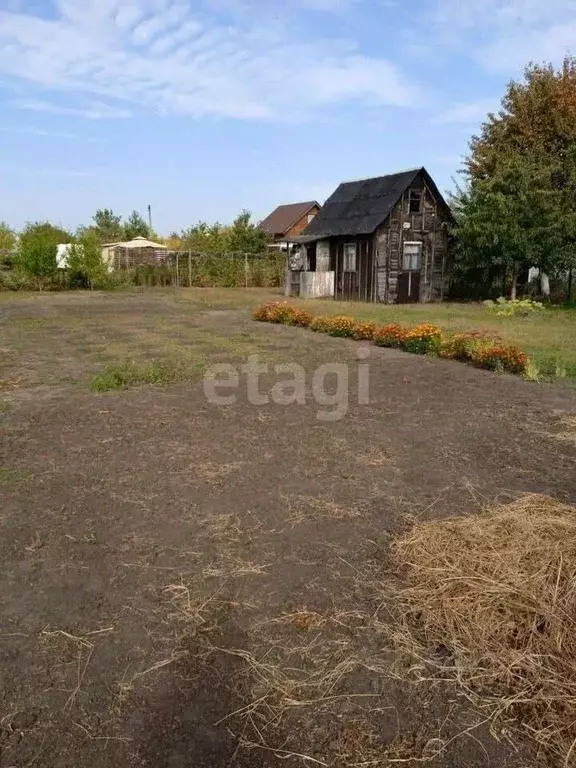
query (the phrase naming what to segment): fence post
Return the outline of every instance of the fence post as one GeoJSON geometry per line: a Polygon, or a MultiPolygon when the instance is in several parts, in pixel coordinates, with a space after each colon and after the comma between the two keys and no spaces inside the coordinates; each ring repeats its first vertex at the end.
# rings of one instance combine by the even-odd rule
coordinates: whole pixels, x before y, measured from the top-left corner
{"type": "Polygon", "coordinates": [[[244,254],[245,268],[245,288],[248,288],[248,273],[249,269],[248,260],[248,254],[246,253],[244,254]]]}
{"type": "Polygon", "coordinates": [[[188,286],[190,289],[192,282],[192,277],[191,256],[191,250],[189,250],[188,255],[188,286]]]}
{"type": "Polygon", "coordinates": [[[179,285],[179,250],[176,255],[176,287],[180,286],[179,285]]]}

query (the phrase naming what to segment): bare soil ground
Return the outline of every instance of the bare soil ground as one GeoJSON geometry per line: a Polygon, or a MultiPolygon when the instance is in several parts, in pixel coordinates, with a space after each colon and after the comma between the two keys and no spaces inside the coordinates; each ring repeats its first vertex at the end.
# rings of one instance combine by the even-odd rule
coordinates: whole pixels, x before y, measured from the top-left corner
{"type": "MultiPolygon", "coordinates": [[[[428,758],[436,768],[532,765],[530,756],[515,750],[502,732],[498,741],[468,706],[440,684],[423,692],[400,679],[390,632],[389,586],[398,578],[388,559],[389,540],[415,520],[474,513],[481,504],[533,491],[576,503],[576,396],[568,384],[533,384],[460,365],[369,347],[370,404],[357,405],[358,343],[320,336],[304,330],[255,324],[232,292],[214,304],[206,293],[72,294],[0,299],[0,684],[0,767],[139,766],[162,768],[280,765],[368,766],[419,765],[428,758]],[[271,362],[300,362],[310,376],[321,363],[349,363],[351,404],[345,418],[330,423],[316,419],[319,408],[308,391],[306,405],[249,404],[243,384],[236,404],[215,407],[205,399],[201,375],[212,362],[241,362],[251,353],[271,362]],[[104,394],[91,393],[88,380],[110,362],[174,357],[189,368],[188,380],[169,386],[151,386],[104,394]]],[[[260,385],[263,393],[280,379],[273,371],[260,385]]]]}

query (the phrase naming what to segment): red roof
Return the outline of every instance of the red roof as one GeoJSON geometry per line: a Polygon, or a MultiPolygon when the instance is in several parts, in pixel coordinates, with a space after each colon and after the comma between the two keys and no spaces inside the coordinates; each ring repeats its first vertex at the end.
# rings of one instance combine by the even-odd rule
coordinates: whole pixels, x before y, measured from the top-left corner
{"type": "Polygon", "coordinates": [[[315,201],[302,202],[279,206],[267,217],[260,223],[259,227],[271,235],[282,235],[286,233],[316,206],[320,208],[319,204],[315,201]]]}

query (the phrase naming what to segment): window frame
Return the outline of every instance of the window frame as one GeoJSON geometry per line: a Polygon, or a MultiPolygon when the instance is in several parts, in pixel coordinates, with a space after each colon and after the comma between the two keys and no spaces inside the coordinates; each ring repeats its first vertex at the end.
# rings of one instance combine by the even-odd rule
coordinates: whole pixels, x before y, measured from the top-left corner
{"type": "Polygon", "coordinates": [[[403,243],[402,256],[402,272],[420,272],[422,268],[423,245],[423,241],[406,241],[403,243]],[[413,256],[417,256],[418,267],[406,266],[406,258],[407,254],[410,258],[409,264],[411,264],[413,256]],[[417,254],[413,252],[409,254],[406,253],[406,246],[418,246],[417,254]]]}
{"type": "Polygon", "coordinates": [[[356,242],[349,242],[343,244],[343,273],[356,273],[358,265],[357,264],[357,253],[358,251],[356,242]],[[350,262],[351,256],[353,259],[353,268],[350,267],[350,262]],[[353,249],[352,254],[349,249],[353,249]]]}
{"type": "Polygon", "coordinates": [[[410,189],[409,194],[409,214],[420,214],[422,211],[422,202],[424,198],[423,190],[415,189],[410,189]],[[417,207],[413,207],[415,203],[417,207]]]}

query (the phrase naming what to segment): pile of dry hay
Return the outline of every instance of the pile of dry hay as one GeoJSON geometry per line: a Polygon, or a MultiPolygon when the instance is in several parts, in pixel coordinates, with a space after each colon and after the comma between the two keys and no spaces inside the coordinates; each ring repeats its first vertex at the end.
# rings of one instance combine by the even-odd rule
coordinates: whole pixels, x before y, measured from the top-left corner
{"type": "Polygon", "coordinates": [[[498,737],[507,732],[512,722],[537,745],[538,756],[554,765],[576,766],[576,509],[548,498],[530,495],[507,505],[491,508],[476,516],[419,524],[394,544],[394,556],[408,573],[408,586],[400,591],[401,618],[397,639],[416,662],[412,668],[420,679],[448,679],[483,713],[498,737]]]}

